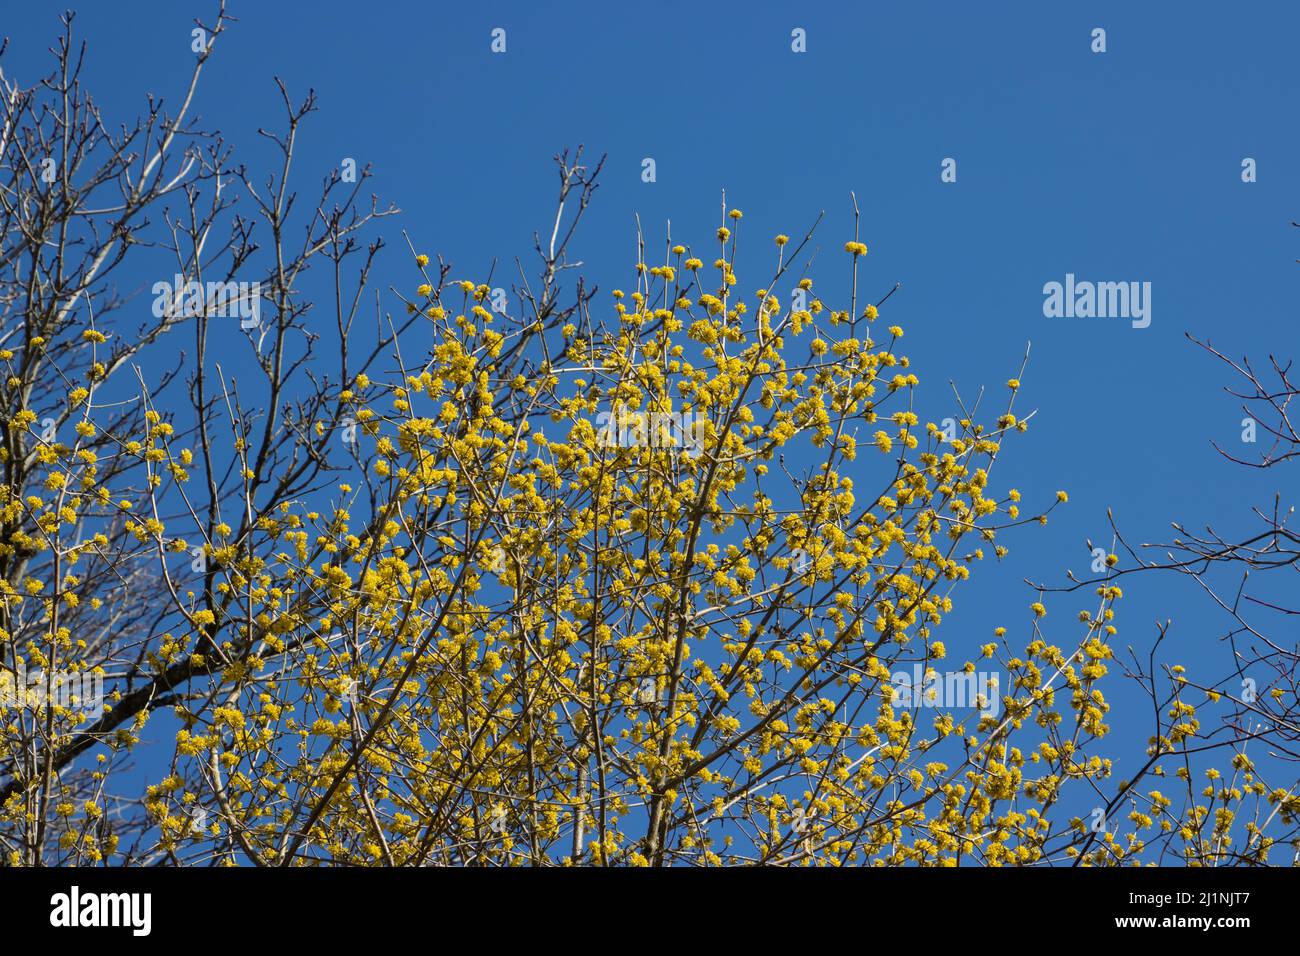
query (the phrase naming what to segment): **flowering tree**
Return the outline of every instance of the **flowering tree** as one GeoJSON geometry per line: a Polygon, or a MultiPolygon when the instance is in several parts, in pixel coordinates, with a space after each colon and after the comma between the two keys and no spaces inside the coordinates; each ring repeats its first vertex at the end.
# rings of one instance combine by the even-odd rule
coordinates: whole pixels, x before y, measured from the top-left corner
{"type": "MultiPolygon", "coordinates": [[[[1024,363],[993,413],[963,406],[946,429],[912,411],[921,382],[901,347],[903,331],[857,292],[866,248],[857,234],[843,246],[852,289],[838,306],[822,302],[802,255],[814,231],[747,254],[765,278],[751,294],[739,291],[741,212],[726,209],[707,251],[669,238],[653,253],[642,236],[629,291],[603,295],[573,274],[569,251],[601,168],[561,153],[556,217],[509,293],[410,249],[417,271],[395,319],[377,305],[373,323],[357,323],[381,240],[364,238],[386,213],[335,172],[315,212],[291,230],[294,135],[314,105],[284,98],[283,168],[263,187],[232,166],[226,150],[174,117],[153,112],[133,133],[112,135],[78,85],[70,31],[50,79],[33,90],[6,83],[0,190],[5,435],[0,503],[0,646],[11,694],[0,720],[0,841],[7,863],[509,865],[1121,863],[1168,851],[1195,862],[1266,860],[1270,828],[1294,836],[1295,789],[1247,787],[1261,825],[1240,834],[1201,804],[1146,790],[1127,817],[1113,810],[1137,794],[1101,751],[1119,589],[1108,572],[1073,629],[1050,640],[1038,602],[1016,647],[1003,628],[983,647],[944,644],[941,623],[979,562],[1003,556],[1002,533],[1046,518],[1067,496],[1022,512],[1019,493],[992,483],[1002,443],[1029,425],[1016,409],[1024,363]],[[155,324],[132,328],[111,279],[130,265],[179,278],[155,288],[155,324]],[[156,237],[142,222],[166,200],[180,204],[156,237]],[[229,215],[229,189],[252,198],[257,221],[229,215]],[[1070,808],[1103,793],[1101,826],[1070,808]],[[309,265],[326,266],[324,289],[308,289],[309,265]]],[[[1144,778],[1208,749],[1247,773],[1239,744],[1199,728],[1188,683],[1174,678],[1144,778]]],[[[218,16],[196,65],[194,83],[226,22],[218,16]]]]}

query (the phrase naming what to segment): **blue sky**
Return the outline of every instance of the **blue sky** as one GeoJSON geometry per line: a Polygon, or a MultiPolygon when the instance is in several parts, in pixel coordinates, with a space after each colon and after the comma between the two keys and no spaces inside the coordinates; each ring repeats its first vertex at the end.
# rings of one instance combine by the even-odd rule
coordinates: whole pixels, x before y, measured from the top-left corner
{"type": "MultiPolygon", "coordinates": [[[[301,137],[299,173],[306,193],[345,155],[374,166],[373,191],[404,211],[385,228],[391,243],[379,266],[380,287],[415,282],[399,229],[473,278],[529,252],[532,230],[544,227],[554,198],[552,155],[568,144],[610,157],[577,249],[591,278],[607,291],[630,281],[636,214],[656,248],[670,219],[674,238],[704,243],[716,227],[721,193],[744,213],[740,283],[751,290],[765,278],[772,234],[800,234],[825,209],[813,273],[829,301],[847,285],[843,242],[852,235],[851,189],[862,206],[866,296],[874,299],[901,283],[882,316],[902,325],[930,416],[940,417],[950,378],[969,399],[984,385],[998,396],[1032,340],[1020,409],[1038,409],[1031,432],[1010,443],[994,478],[1039,503],[1064,487],[1072,498],[1047,527],[1014,535],[1008,560],[982,567],[946,624],[950,648],[983,642],[997,623],[1023,630],[1033,595],[1022,578],[1061,582],[1066,568],[1087,572],[1086,537],[1108,544],[1107,507],[1134,542],[1167,538],[1171,520],[1232,533],[1250,525],[1249,505],[1295,494],[1295,467],[1254,474],[1220,460],[1210,441],[1241,448],[1239,406],[1222,392],[1226,371],[1183,337],[1209,338],[1231,356],[1293,356],[1300,271],[1300,125],[1296,124],[1294,40],[1300,33],[1300,9],[1290,4],[1159,3],[660,4],[274,4],[232,0],[236,23],[222,39],[198,97],[205,124],[220,128],[254,170],[268,155],[255,130],[280,122],[275,75],[297,96],[314,87],[321,105],[301,137]],[[1082,279],[1151,282],[1152,325],[1142,330],[1117,319],[1043,317],[1043,285],[1070,273],[1082,279]],[[490,53],[490,30],[506,29],[507,53],[490,53]],[[1106,29],[1107,52],[1090,51],[1092,28],[1106,29]],[[1257,160],[1258,182],[1241,182],[1243,158],[1257,160]],[[957,182],[940,182],[941,161],[957,160],[957,182]],[[807,53],[791,52],[792,29],[806,30],[807,53]],[[657,182],[641,182],[643,158],[655,159],[657,182]]],[[[91,47],[86,79],[111,117],[136,114],[147,90],[175,98],[189,73],[191,19],[211,17],[210,3],[88,3],[76,23],[91,47]]],[[[1154,619],[1174,618],[1174,640],[1188,655],[1225,654],[1205,601],[1181,583],[1131,579],[1120,612],[1120,644],[1149,640],[1154,619]]],[[[45,69],[58,26],[56,6],[10,7],[0,31],[12,39],[6,69],[26,82],[45,69]]],[[[1073,598],[1053,605],[1062,643],[1072,638],[1073,598]]]]}

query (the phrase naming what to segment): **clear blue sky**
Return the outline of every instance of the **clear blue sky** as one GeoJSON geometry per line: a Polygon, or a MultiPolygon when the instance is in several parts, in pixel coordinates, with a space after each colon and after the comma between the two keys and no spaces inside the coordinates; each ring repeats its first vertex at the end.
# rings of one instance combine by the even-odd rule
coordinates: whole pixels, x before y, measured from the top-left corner
{"type": "MultiPolygon", "coordinates": [[[[602,289],[628,282],[636,213],[656,244],[669,218],[676,238],[704,241],[717,225],[720,191],[746,214],[742,232],[753,251],[778,232],[799,233],[824,209],[817,277],[828,299],[844,285],[843,241],[851,236],[850,189],[862,207],[868,297],[903,283],[883,315],[901,324],[933,418],[952,378],[967,397],[985,385],[1000,392],[1030,339],[1034,345],[1021,400],[1038,411],[1032,431],[1009,444],[996,477],[1037,503],[1064,487],[1072,498],[1045,529],[1021,532],[1002,566],[985,563],[946,624],[950,649],[981,643],[999,622],[1024,633],[1029,577],[1059,582],[1067,568],[1087,572],[1086,537],[1108,544],[1108,506],[1134,542],[1167,538],[1171,519],[1231,534],[1249,525],[1249,505],[1295,494],[1296,467],[1253,475],[1219,460],[1210,440],[1240,447],[1239,407],[1223,393],[1224,370],[1183,336],[1207,337],[1232,356],[1296,355],[1300,268],[1300,139],[1295,76],[1300,7],[1287,3],[1182,3],[609,4],[272,3],[231,0],[237,23],[223,38],[199,96],[205,122],[222,130],[255,170],[267,154],[255,131],[280,121],[274,75],[299,95],[314,86],[321,106],[302,136],[299,171],[306,193],[345,155],[374,165],[374,192],[400,206],[379,286],[413,282],[398,229],[473,276],[527,253],[553,202],[552,154],[578,142],[610,159],[578,249],[602,289]],[[1042,286],[1069,273],[1085,279],[1152,283],[1152,325],[1139,331],[1122,320],[1044,318],[1042,286]],[[506,29],[507,53],[492,55],[489,32],[506,29]],[[1258,183],[1241,182],[1242,158],[1258,161],[1258,183]],[[957,183],[939,181],[943,158],[957,159],[957,183]],[[1092,28],[1107,30],[1107,53],[1090,52],[1092,28]],[[642,158],[656,159],[657,183],[641,182],[642,158]],[[793,28],[807,30],[807,53],[791,52],[793,28]]],[[[92,48],[86,77],[111,116],[135,115],[147,90],[176,97],[192,64],[189,28],[211,3],[125,2],[84,5],[77,22],[92,48]]],[[[1121,643],[1148,641],[1155,618],[1174,617],[1174,640],[1199,654],[1226,654],[1205,601],[1183,585],[1133,579],[1120,611],[1121,643]]],[[[45,68],[58,25],[56,5],[7,4],[0,32],[12,38],[7,70],[28,81],[45,68]]],[[[1072,639],[1073,598],[1052,605],[1062,644],[1072,639]]],[[[752,258],[740,281],[752,289],[769,262],[752,258]]]]}

